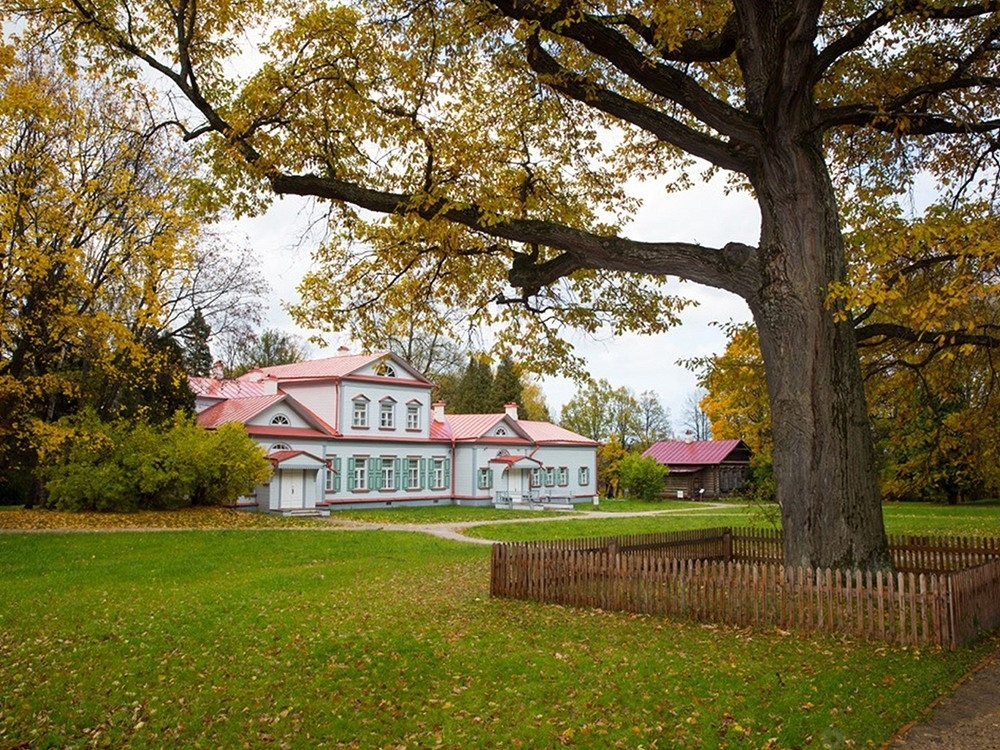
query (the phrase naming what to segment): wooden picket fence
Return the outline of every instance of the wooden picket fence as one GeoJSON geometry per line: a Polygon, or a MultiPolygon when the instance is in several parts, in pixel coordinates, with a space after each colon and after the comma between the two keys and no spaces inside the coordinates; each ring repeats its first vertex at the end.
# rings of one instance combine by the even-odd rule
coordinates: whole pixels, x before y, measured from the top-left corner
{"type": "Polygon", "coordinates": [[[506,543],[493,545],[491,591],[493,596],[747,626],[824,631],[901,644],[955,648],[1000,625],[1000,540],[967,538],[889,537],[897,572],[785,569],[780,562],[781,534],[771,531],[720,528],[697,531],[532,543],[506,543]]]}

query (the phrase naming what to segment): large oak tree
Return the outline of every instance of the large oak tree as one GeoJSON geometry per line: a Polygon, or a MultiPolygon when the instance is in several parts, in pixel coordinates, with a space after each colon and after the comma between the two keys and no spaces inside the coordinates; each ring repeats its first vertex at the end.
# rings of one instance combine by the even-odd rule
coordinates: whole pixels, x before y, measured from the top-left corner
{"type": "MultiPolygon", "coordinates": [[[[87,45],[103,45],[95,58],[105,62],[131,56],[170,79],[192,108],[178,117],[191,139],[200,138],[228,199],[252,211],[264,183],[277,195],[306,195],[328,200],[339,230],[328,257],[362,286],[345,286],[325,303],[332,323],[339,309],[359,308],[402,283],[427,288],[450,305],[486,310],[487,299],[517,300],[537,316],[521,320],[516,336],[531,341],[558,322],[591,329],[610,319],[619,329],[662,330],[678,307],[657,282],[669,274],[734,292],[748,302],[764,355],[774,434],[774,466],[790,564],[880,567],[889,564],[851,313],[830,288],[846,278],[841,202],[849,198],[882,207],[919,172],[948,175],[966,191],[976,186],[974,171],[989,167],[997,118],[999,3],[982,0],[741,0],[692,3],[553,0],[372,0],[348,4],[239,1],[52,0],[15,6],[39,15],[47,32],[59,27],[87,45]],[[732,176],[735,186],[753,191],[760,208],[761,232],[756,246],[633,241],[620,224],[635,204],[623,188],[627,177],[659,177],[705,163],[732,176]],[[266,31],[258,73],[244,80],[230,77],[236,53],[266,31]]],[[[555,365],[571,353],[534,346],[538,364],[555,365]]],[[[521,313],[512,304],[486,313],[485,321],[503,324],[521,313]]]]}

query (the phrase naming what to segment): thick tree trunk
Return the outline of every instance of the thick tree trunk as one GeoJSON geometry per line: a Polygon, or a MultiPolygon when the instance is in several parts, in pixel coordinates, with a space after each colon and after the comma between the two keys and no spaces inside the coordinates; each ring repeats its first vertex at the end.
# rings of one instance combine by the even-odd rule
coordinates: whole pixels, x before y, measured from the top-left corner
{"type": "Polygon", "coordinates": [[[818,146],[789,140],[764,155],[761,172],[753,178],[762,209],[761,286],[749,302],[758,328],[769,389],[774,440],[774,467],[784,530],[786,566],[880,569],[890,567],[861,372],[851,321],[837,319],[827,299],[830,282],[844,278],[845,259],[833,189],[818,146]]]}

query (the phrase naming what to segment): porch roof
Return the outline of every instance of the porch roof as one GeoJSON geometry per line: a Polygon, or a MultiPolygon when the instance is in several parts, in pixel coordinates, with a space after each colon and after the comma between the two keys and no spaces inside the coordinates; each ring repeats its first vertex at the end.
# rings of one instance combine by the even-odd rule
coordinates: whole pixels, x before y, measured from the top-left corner
{"type": "Polygon", "coordinates": [[[503,455],[494,457],[489,459],[489,463],[500,463],[505,464],[509,467],[515,464],[523,461],[532,463],[542,467],[542,462],[529,456],[521,454],[515,455],[503,455]]]}

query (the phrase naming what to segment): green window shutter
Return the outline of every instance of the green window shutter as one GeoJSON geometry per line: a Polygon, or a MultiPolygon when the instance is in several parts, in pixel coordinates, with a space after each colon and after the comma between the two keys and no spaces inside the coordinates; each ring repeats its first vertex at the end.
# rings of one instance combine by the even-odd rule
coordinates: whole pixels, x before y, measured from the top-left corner
{"type": "Polygon", "coordinates": [[[356,459],[353,457],[349,457],[347,464],[348,467],[347,472],[348,475],[347,480],[347,487],[352,490],[357,489],[354,484],[355,478],[356,459]]]}
{"type": "Polygon", "coordinates": [[[420,488],[425,489],[429,487],[428,478],[428,467],[429,459],[421,458],[420,461],[420,488]]]}
{"type": "Polygon", "coordinates": [[[395,465],[394,489],[399,490],[404,486],[404,479],[405,463],[403,458],[395,458],[395,465]]]}
{"type": "Polygon", "coordinates": [[[370,457],[368,460],[368,489],[375,490],[380,486],[381,476],[381,459],[377,457],[370,457]]]}
{"type": "Polygon", "coordinates": [[[342,461],[340,457],[335,457],[333,460],[333,468],[335,473],[333,479],[333,492],[341,492],[341,467],[342,461]]]}
{"type": "Polygon", "coordinates": [[[445,458],[443,464],[444,475],[443,478],[443,487],[447,488],[451,486],[451,481],[450,483],[451,476],[450,465],[451,463],[450,458],[445,458]]]}

